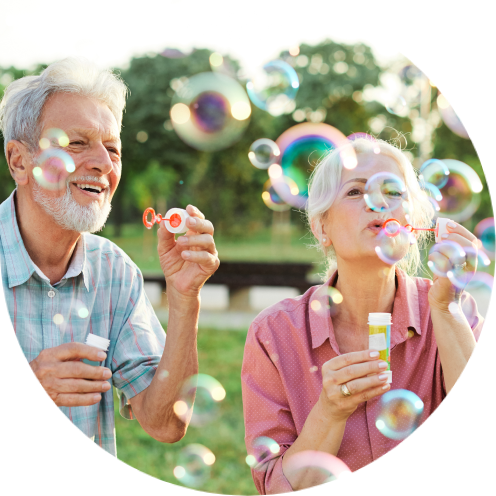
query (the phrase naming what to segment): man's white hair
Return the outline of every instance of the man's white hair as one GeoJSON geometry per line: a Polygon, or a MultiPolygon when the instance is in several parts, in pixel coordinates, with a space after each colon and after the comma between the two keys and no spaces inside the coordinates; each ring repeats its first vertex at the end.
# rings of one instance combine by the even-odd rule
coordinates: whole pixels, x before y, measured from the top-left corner
{"type": "Polygon", "coordinates": [[[71,57],[51,64],[38,76],[27,76],[14,81],[8,86],[0,103],[0,130],[2,131],[6,150],[7,143],[12,140],[26,141],[32,153],[38,149],[39,140],[42,128],[41,118],[44,106],[48,98],[55,93],[74,93],[101,101],[106,104],[116,119],[120,131],[126,96],[128,90],[121,78],[110,70],[98,68],[95,64],[83,58],[71,57]]]}

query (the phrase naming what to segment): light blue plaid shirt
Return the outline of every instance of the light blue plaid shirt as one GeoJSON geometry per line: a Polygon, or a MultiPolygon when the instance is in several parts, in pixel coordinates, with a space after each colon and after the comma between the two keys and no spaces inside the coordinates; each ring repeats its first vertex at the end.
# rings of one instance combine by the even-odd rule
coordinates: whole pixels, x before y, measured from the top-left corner
{"type": "MultiPolygon", "coordinates": [[[[81,236],[68,271],[59,283],[52,286],[49,280],[35,265],[28,255],[19,232],[14,203],[15,190],[0,206],[0,258],[2,279],[7,305],[16,335],[28,362],[36,358],[42,350],[71,342],[85,343],[87,334],[91,333],[111,340],[105,364],[112,372],[112,384],[117,388],[120,399],[120,412],[124,418],[134,418],[128,400],[149,386],[154,375],[165,345],[165,334],[143,289],[143,278],[139,269],[121,249],[107,239],[86,233],[81,236]]],[[[102,399],[98,404],[87,407],[59,407],[72,422],[97,444],[112,454],[116,454],[113,393],[112,389],[102,394],[102,399]]]]}

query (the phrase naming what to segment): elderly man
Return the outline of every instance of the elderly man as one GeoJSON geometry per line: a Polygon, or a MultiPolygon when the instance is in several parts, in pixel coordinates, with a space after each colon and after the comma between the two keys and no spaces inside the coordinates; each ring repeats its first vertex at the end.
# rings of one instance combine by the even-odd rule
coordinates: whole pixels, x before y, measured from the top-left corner
{"type": "Polygon", "coordinates": [[[51,65],[38,76],[25,77],[10,84],[0,105],[0,124],[4,138],[7,163],[17,186],[9,198],[0,205],[0,264],[8,308],[19,343],[41,385],[69,419],[97,444],[112,454],[116,455],[112,384],[119,390],[121,415],[136,418],[147,433],[161,442],[173,443],[181,439],[186,431],[188,422],[175,416],[173,408],[183,381],[198,372],[196,341],[201,287],[219,264],[213,237],[213,226],[196,207],[189,205],[188,234],[177,239],[161,225],[158,231],[158,253],[167,284],[169,315],[167,338],[144,292],[142,273],[124,252],[108,240],[91,234],[102,229],[110,211],[112,198],[121,177],[121,143],[119,137],[127,88],[111,71],[102,71],[86,61],[70,58],[51,65]],[[89,333],[109,339],[110,343],[107,353],[84,343],[89,333]],[[54,140],[53,130],[63,130],[68,138],[54,140]],[[52,162],[65,157],[67,168],[59,169],[52,162]],[[81,360],[100,362],[100,366],[89,365],[81,360]]]}

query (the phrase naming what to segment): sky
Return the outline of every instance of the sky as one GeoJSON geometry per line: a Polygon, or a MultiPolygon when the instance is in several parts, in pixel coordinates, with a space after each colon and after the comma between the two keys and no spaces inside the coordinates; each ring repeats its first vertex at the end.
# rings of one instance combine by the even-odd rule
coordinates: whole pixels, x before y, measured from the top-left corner
{"type": "Polygon", "coordinates": [[[72,55],[82,55],[105,67],[124,67],[133,55],[140,55],[151,51],[156,52],[171,47],[187,50],[193,47],[210,48],[238,59],[248,71],[278,56],[280,51],[302,43],[315,44],[329,38],[337,42],[352,43],[363,42],[371,46],[380,62],[387,62],[398,54],[397,44],[391,42],[389,30],[378,29],[377,23],[373,23],[367,15],[357,15],[357,7],[344,8],[341,4],[329,0],[306,2],[308,8],[292,7],[290,2],[273,2],[256,0],[249,2],[214,0],[208,2],[195,0],[169,0],[160,2],[148,0],[114,2],[102,0],[86,0],[80,4],[57,0],[42,2],[35,0],[16,0],[0,7],[0,66],[14,66],[26,69],[37,63],[48,63],[72,55]],[[333,3],[340,8],[329,8],[333,3]]]}

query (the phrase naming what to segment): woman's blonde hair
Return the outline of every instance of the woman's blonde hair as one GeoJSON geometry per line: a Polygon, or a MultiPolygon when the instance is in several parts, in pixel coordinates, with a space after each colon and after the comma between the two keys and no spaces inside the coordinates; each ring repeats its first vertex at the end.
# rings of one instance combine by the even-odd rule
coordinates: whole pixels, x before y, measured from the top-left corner
{"type": "MultiPolygon", "coordinates": [[[[323,252],[327,259],[326,279],[334,272],[337,266],[336,254],[333,246],[325,247],[322,243],[322,226],[324,218],[336,197],[340,186],[342,165],[339,147],[331,151],[317,164],[310,177],[308,189],[308,199],[306,207],[307,220],[316,238],[315,246],[323,252]]],[[[409,223],[415,227],[431,227],[434,216],[434,209],[426,193],[420,186],[415,169],[401,149],[391,143],[378,139],[362,137],[348,141],[358,155],[364,153],[373,153],[378,146],[381,154],[391,157],[396,161],[402,174],[407,192],[409,216],[409,223]]],[[[424,248],[429,240],[430,231],[418,231],[417,242],[412,245],[405,257],[398,262],[397,266],[412,276],[416,276],[421,265],[420,249],[424,248]]]]}

